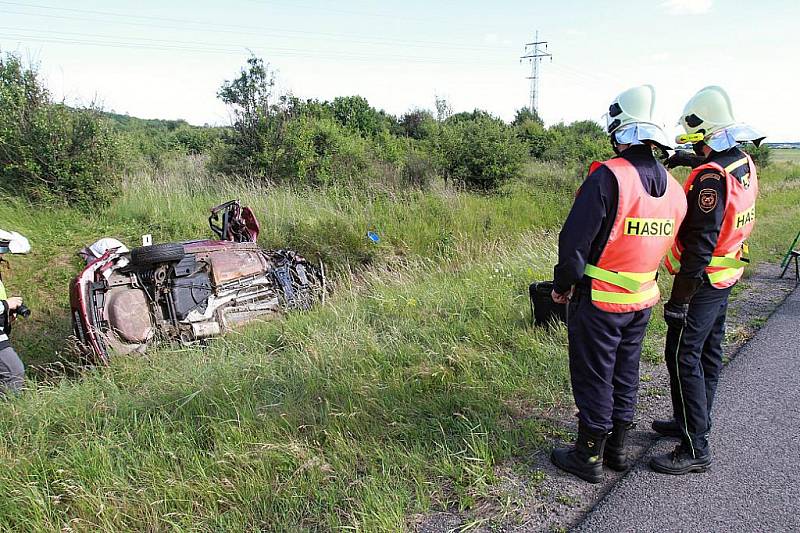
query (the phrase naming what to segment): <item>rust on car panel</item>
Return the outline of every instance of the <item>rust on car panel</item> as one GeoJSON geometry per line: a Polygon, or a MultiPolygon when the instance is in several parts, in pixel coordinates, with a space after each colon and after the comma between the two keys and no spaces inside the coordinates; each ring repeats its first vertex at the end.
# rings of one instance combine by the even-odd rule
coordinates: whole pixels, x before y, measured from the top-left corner
{"type": "Polygon", "coordinates": [[[225,250],[250,251],[260,251],[259,246],[255,243],[246,242],[244,243],[234,243],[227,241],[202,241],[184,244],[184,247],[188,253],[201,254],[214,252],[213,253],[225,250]]]}
{"type": "Polygon", "coordinates": [[[207,256],[211,266],[212,280],[215,285],[219,285],[229,281],[260,274],[266,271],[267,265],[262,253],[258,252],[242,250],[228,250],[211,253],[207,256]]]}
{"type": "Polygon", "coordinates": [[[129,342],[136,343],[146,343],[152,336],[154,331],[147,298],[143,290],[137,289],[127,289],[115,288],[108,292],[108,316],[116,331],[120,336],[129,342]]]}

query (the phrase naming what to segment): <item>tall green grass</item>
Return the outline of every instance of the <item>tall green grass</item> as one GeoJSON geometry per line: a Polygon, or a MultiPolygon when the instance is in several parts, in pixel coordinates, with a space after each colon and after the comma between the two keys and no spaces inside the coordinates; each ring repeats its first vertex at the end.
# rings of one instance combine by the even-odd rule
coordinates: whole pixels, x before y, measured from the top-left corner
{"type": "Polygon", "coordinates": [[[785,253],[800,229],[800,164],[778,163],[759,170],[759,200],[757,206],[756,225],[751,242],[751,250],[755,260],[773,261],[780,259],[785,253]]]}
{"type": "Polygon", "coordinates": [[[138,175],[129,179],[125,186],[126,193],[116,202],[110,211],[115,219],[133,222],[153,233],[157,239],[191,238],[209,233],[206,219],[209,207],[235,197],[254,209],[261,222],[260,242],[267,247],[293,247],[310,256],[318,256],[336,270],[363,266],[411,257],[425,257],[438,262],[458,258],[471,249],[476,253],[482,253],[482,246],[538,228],[550,228],[557,225],[570,205],[571,191],[578,183],[553,165],[537,165],[529,169],[530,179],[509,184],[492,196],[454,191],[439,184],[432,190],[398,189],[376,185],[370,188],[334,187],[322,189],[281,187],[271,187],[234,178],[209,176],[200,168],[179,168],[156,176],[138,175]],[[376,231],[382,239],[377,246],[366,237],[367,231],[376,231]]]}
{"type": "Polygon", "coordinates": [[[129,177],[121,194],[109,207],[90,214],[66,209],[37,209],[11,197],[0,203],[0,220],[29,237],[33,247],[32,255],[12,258],[6,285],[24,295],[34,312],[32,319],[19,324],[18,346],[26,361],[36,367],[69,358],[64,352],[64,338],[70,334],[67,291],[68,280],[82,267],[76,251],[103,236],[116,237],[132,247],[141,242],[141,235],[151,233],[156,242],[212,237],[206,221],[211,207],[234,197],[253,207],[261,223],[260,243],[267,247],[296,249],[311,259],[324,261],[333,279],[350,279],[354,272],[385,265],[403,268],[406,262],[423,260],[436,264],[456,264],[470,258],[491,256],[495,249],[511,247],[529,230],[555,227],[568,208],[575,180],[550,164],[530,168],[528,181],[509,184],[497,194],[490,196],[456,191],[439,185],[437,189],[425,191],[376,187],[368,190],[271,187],[233,178],[208,175],[199,159],[180,160],[153,174],[140,174],[129,177]],[[376,244],[366,238],[367,231],[376,231],[382,239],[376,244]]]}
{"type": "MultiPolygon", "coordinates": [[[[549,238],[544,246],[531,245],[462,267],[458,273],[421,264],[400,275],[371,273],[355,293],[344,292],[323,309],[254,327],[215,343],[207,350],[163,351],[143,358],[118,358],[110,369],[90,373],[79,381],[40,389],[0,406],[0,449],[5,465],[0,477],[0,522],[7,528],[61,528],[70,523],[88,529],[327,529],[348,526],[370,531],[401,529],[408,510],[423,510],[432,504],[470,506],[491,481],[494,461],[522,451],[534,439],[532,422],[514,422],[520,406],[550,406],[566,397],[566,370],[564,332],[527,331],[524,286],[532,264],[548,264],[553,258],[554,245],[549,238]]],[[[547,276],[546,270],[537,269],[533,275],[547,276]]]]}
{"type": "MultiPolygon", "coordinates": [[[[570,401],[564,329],[529,329],[526,284],[535,279],[549,279],[556,254],[556,234],[577,183],[571,172],[532,166],[529,177],[487,197],[440,187],[424,191],[265,188],[237,181],[216,181],[187,166],[162,175],[133,177],[113,206],[85,218],[68,210],[51,210],[20,218],[25,206],[14,200],[0,204],[0,219],[30,236],[36,253],[15,258],[9,286],[24,293],[39,317],[21,325],[14,337],[27,361],[53,361],[61,321],[67,322],[65,282],[78,266],[72,252],[100,235],[113,235],[133,244],[141,233],[153,233],[159,241],[206,235],[205,212],[210,205],[236,196],[255,207],[262,223],[264,246],[293,246],[330,264],[338,288],[325,307],[237,331],[203,349],[162,349],[141,357],[116,357],[110,366],[70,378],[33,382],[27,392],[0,405],[0,530],[284,530],[401,530],[410,514],[444,507],[469,508],[491,497],[495,464],[509,457],[526,457],[543,444],[549,424],[541,414],[570,401]],[[383,237],[377,246],[365,239],[368,229],[383,237]]],[[[800,224],[796,166],[762,171],[762,197],[754,244],[763,259],[776,259],[786,228],[800,224]]],[[[658,359],[663,326],[654,318],[645,348],[647,358],[658,359]]]]}

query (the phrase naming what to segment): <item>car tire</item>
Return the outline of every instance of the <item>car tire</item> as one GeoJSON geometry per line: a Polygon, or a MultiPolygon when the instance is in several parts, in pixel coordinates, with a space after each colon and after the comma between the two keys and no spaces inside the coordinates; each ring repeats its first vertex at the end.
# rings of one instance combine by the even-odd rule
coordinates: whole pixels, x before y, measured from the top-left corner
{"type": "Polygon", "coordinates": [[[137,266],[144,266],[156,264],[180,261],[185,255],[185,251],[183,245],[176,243],[163,243],[154,245],[135,248],[131,250],[130,255],[131,264],[137,266]]]}

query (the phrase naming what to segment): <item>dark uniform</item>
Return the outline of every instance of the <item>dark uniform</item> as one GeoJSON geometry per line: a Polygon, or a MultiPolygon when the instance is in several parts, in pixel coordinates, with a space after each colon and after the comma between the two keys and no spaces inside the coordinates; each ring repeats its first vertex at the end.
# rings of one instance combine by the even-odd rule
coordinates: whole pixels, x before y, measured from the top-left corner
{"type": "MultiPolygon", "coordinates": [[[[712,286],[705,271],[717,245],[726,205],[727,187],[725,177],[713,169],[705,169],[696,176],[695,185],[687,194],[688,211],[677,237],[683,246],[679,271],[675,277],[670,303],[689,304],[684,329],[668,328],[665,356],[670,376],[671,392],[674,415],[679,427],[687,428],[695,456],[705,456],[708,452],[707,436],[711,426],[711,411],[722,365],[722,343],[724,339],[726,314],[731,287],[719,289],[712,286]],[[681,357],[673,356],[679,352],[681,357]]],[[[725,168],[746,156],[737,146],[722,152],[714,152],[702,163],[713,162],[725,168]]],[[[733,169],[732,175],[741,181],[748,173],[748,165],[733,169]]]]}
{"type": "MultiPolygon", "coordinates": [[[[566,294],[574,284],[575,292],[569,304],[569,358],[573,392],[581,423],[595,434],[604,434],[611,430],[613,423],[629,423],[633,419],[638,390],[641,344],[651,312],[651,308],[627,313],[609,313],[596,308],[590,298],[590,279],[583,274],[587,264],[596,264],[607,243],[617,214],[618,186],[614,175],[605,166],[601,166],[587,177],[576,197],[573,207],[561,231],[559,238],[559,261],[554,270],[554,290],[560,294],[566,294]]],[[[630,162],[637,170],[645,191],[655,197],[663,196],[667,188],[667,171],[655,158],[650,147],[645,145],[636,145],[628,148],[619,156],[630,162]]]]}

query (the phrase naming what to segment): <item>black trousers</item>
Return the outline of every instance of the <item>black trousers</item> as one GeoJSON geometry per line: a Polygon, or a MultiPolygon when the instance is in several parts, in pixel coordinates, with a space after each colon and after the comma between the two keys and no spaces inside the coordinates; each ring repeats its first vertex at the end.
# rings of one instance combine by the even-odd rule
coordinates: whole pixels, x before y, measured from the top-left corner
{"type": "Polygon", "coordinates": [[[625,313],[610,313],[596,308],[587,295],[579,295],[569,305],[568,330],[570,372],[574,399],[579,412],[579,419],[591,432],[604,433],[612,429],[613,421],[628,422],[633,420],[639,385],[639,367],[642,343],[652,309],[625,313]]]}
{"type": "Polygon", "coordinates": [[[711,411],[722,365],[722,344],[724,339],[726,314],[731,288],[717,290],[706,280],[690,302],[686,325],[683,330],[670,328],[667,334],[665,358],[669,373],[674,416],[684,434],[683,443],[695,456],[707,454],[708,448],[707,436],[711,427],[711,411]]]}

